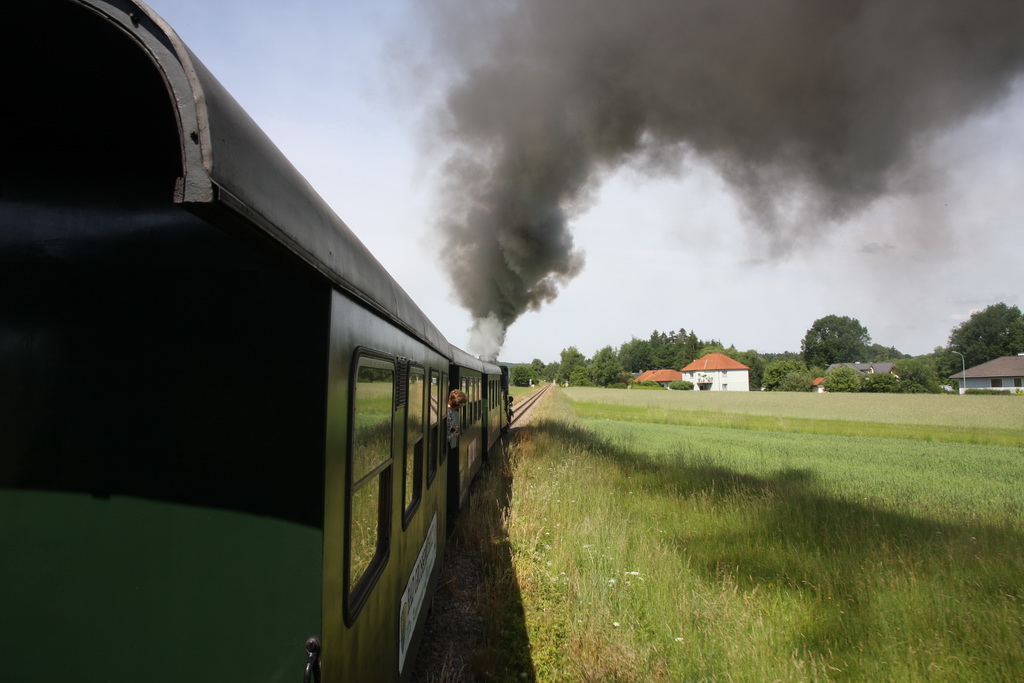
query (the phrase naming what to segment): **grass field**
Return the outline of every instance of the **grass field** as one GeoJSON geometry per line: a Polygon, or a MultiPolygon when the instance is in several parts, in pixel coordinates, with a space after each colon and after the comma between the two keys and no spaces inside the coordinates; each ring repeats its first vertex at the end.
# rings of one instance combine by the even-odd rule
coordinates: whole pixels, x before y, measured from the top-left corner
{"type": "Polygon", "coordinates": [[[1024,680],[1024,400],[1002,397],[738,394],[571,389],[553,392],[539,421],[517,432],[502,467],[493,467],[474,505],[498,504],[490,520],[477,508],[477,543],[489,565],[490,624],[504,624],[488,636],[493,653],[485,670],[496,680],[617,681],[927,680],[1002,681],[1024,680]]]}

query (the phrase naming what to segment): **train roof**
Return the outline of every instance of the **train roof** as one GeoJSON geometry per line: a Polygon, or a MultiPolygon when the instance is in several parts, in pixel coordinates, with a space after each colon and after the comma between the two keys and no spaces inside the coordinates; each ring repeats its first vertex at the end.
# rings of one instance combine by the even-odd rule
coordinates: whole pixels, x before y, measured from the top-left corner
{"type": "MultiPolygon", "coordinates": [[[[453,347],[387,271],[161,17],[143,3],[126,0],[66,0],[90,9],[109,23],[134,38],[139,49],[146,52],[165,83],[177,125],[182,163],[174,192],[174,201],[216,225],[269,240],[291,253],[341,291],[448,356],[453,347]]],[[[95,49],[103,49],[103,40],[96,40],[95,49]]]]}
{"type": "Polygon", "coordinates": [[[480,359],[457,347],[451,346],[451,358],[455,364],[489,374],[500,374],[501,370],[500,366],[496,363],[480,359]]]}

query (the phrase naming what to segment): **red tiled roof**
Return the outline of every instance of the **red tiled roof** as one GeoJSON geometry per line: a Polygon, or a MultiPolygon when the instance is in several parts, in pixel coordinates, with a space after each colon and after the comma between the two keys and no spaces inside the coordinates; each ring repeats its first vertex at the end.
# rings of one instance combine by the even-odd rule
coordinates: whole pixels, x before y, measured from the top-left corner
{"type": "Polygon", "coordinates": [[[682,369],[682,372],[689,372],[715,370],[749,370],[749,367],[721,353],[710,353],[694,361],[682,369]]]}
{"type": "Polygon", "coordinates": [[[669,369],[660,369],[647,371],[643,373],[636,378],[635,382],[652,381],[661,383],[665,382],[682,381],[682,372],[669,369]]]}
{"type": "Polygon", "coordinates": [[[825,378],[823,377],[818,377],[812,382],[812,386],[816,387],[823,383],[823,382],[825,378]]]}

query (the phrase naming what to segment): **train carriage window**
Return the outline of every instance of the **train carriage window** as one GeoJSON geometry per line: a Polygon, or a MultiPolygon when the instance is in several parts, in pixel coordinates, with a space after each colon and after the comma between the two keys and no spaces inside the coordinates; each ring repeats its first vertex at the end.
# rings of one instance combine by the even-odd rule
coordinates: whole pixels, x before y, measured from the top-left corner
{"type": "MultiPolygon", "coordinates": [[[[440,384],[438,388],[438,402],[439,410],[441,405],[447,406],[447,399],[449,383],[449,378],[447,373],[442,373],[440,384]]],[[[445,428],[439,431],[441,432],[441,445],[439,455],[439,464],[445,463],[447,459],[448,451],[447,439],[445,438],[446,432],[445,428]]],[[[445,407],[444,411],[442,419],[446,420],[447,416],[447,410],[445,407]]]]}
{"type": "Polygon", "coordinates": [[[438,465],[438,454],[441,436],[440,419],[440,406],[442,402],[442,389],[439,372],[435,369],[430,369],[430,376],[428,416],[427,477],[427,486],[431,484],[435,476],[438,465]]]}
{"type": "Polygon", "coordinates": [[[482,417],[481,394],[481,381],[479,378],[475,378],[473,382],[473,399],[475,416],[474,414],[474,422],[479,423],[482,417]]]}
{"type": "Polygon", "coordinates": [[[351,457],[351,478],[348,549],[348,587],[354,603],[365,597],[376,573],[372,570],[382,564],[389,543],[389,504],[393,460],[392,447],[395,367],[391,361],[368,357],[360,357],[354,386],[351,457]]]}
{"type": "Polygon", "coordinates": [[[407,523],[421,498],[421,489],[424,436],[425,385],[423,368],[412,366],[409,371],[406,431],[406,440],[404,478],[404,506],[407,523]]]}

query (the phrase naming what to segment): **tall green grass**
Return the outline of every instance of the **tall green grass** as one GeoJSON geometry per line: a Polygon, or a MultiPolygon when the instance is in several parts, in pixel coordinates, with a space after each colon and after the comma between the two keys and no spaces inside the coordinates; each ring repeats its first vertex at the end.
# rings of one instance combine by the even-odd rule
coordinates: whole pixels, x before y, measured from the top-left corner
{"type": "MultiPolygon", "coordinates": [[[[701,426],[598,416],[591,406],[583,406],[584,419],[560,390],[547,403],[541,420],[518,432],[505,473],[506,495],[498,508],[503,523],[489,527],[490,543],[504,560],[492,586],[496,623],[522,623],[505,642],[497,632],[491,644],[508,655],[490,674],[499,679],[639,681],[744,680],[1011,681],[1024,676],[1024,448],[944,442],[918,435],[863,436],[805,431],[797,421],[766,429],[747,422],[738,428],[727,419],[701,426]],[[524,659],[523,637],[529,641],[529,662],[524,659]]],[[[772,406],[778,417],[811,419],[798,404],[782,409],[772,406]]],[[[870,435],[872,421],[847,408],[843,421],[861,421],[870,435]]],[[[956,425],[962,429],[993,428],[984,419],[956,425]]],[[[685,392],[636,392],[642,395],[674,396],[685,392]]],[[[604,391],[613,400],[632,392],[604,391]]],[[[647,407],[655,417],[663,404],[647,407]]],[[[955,402],[968,397],[940,397],[955,402]]]]}

